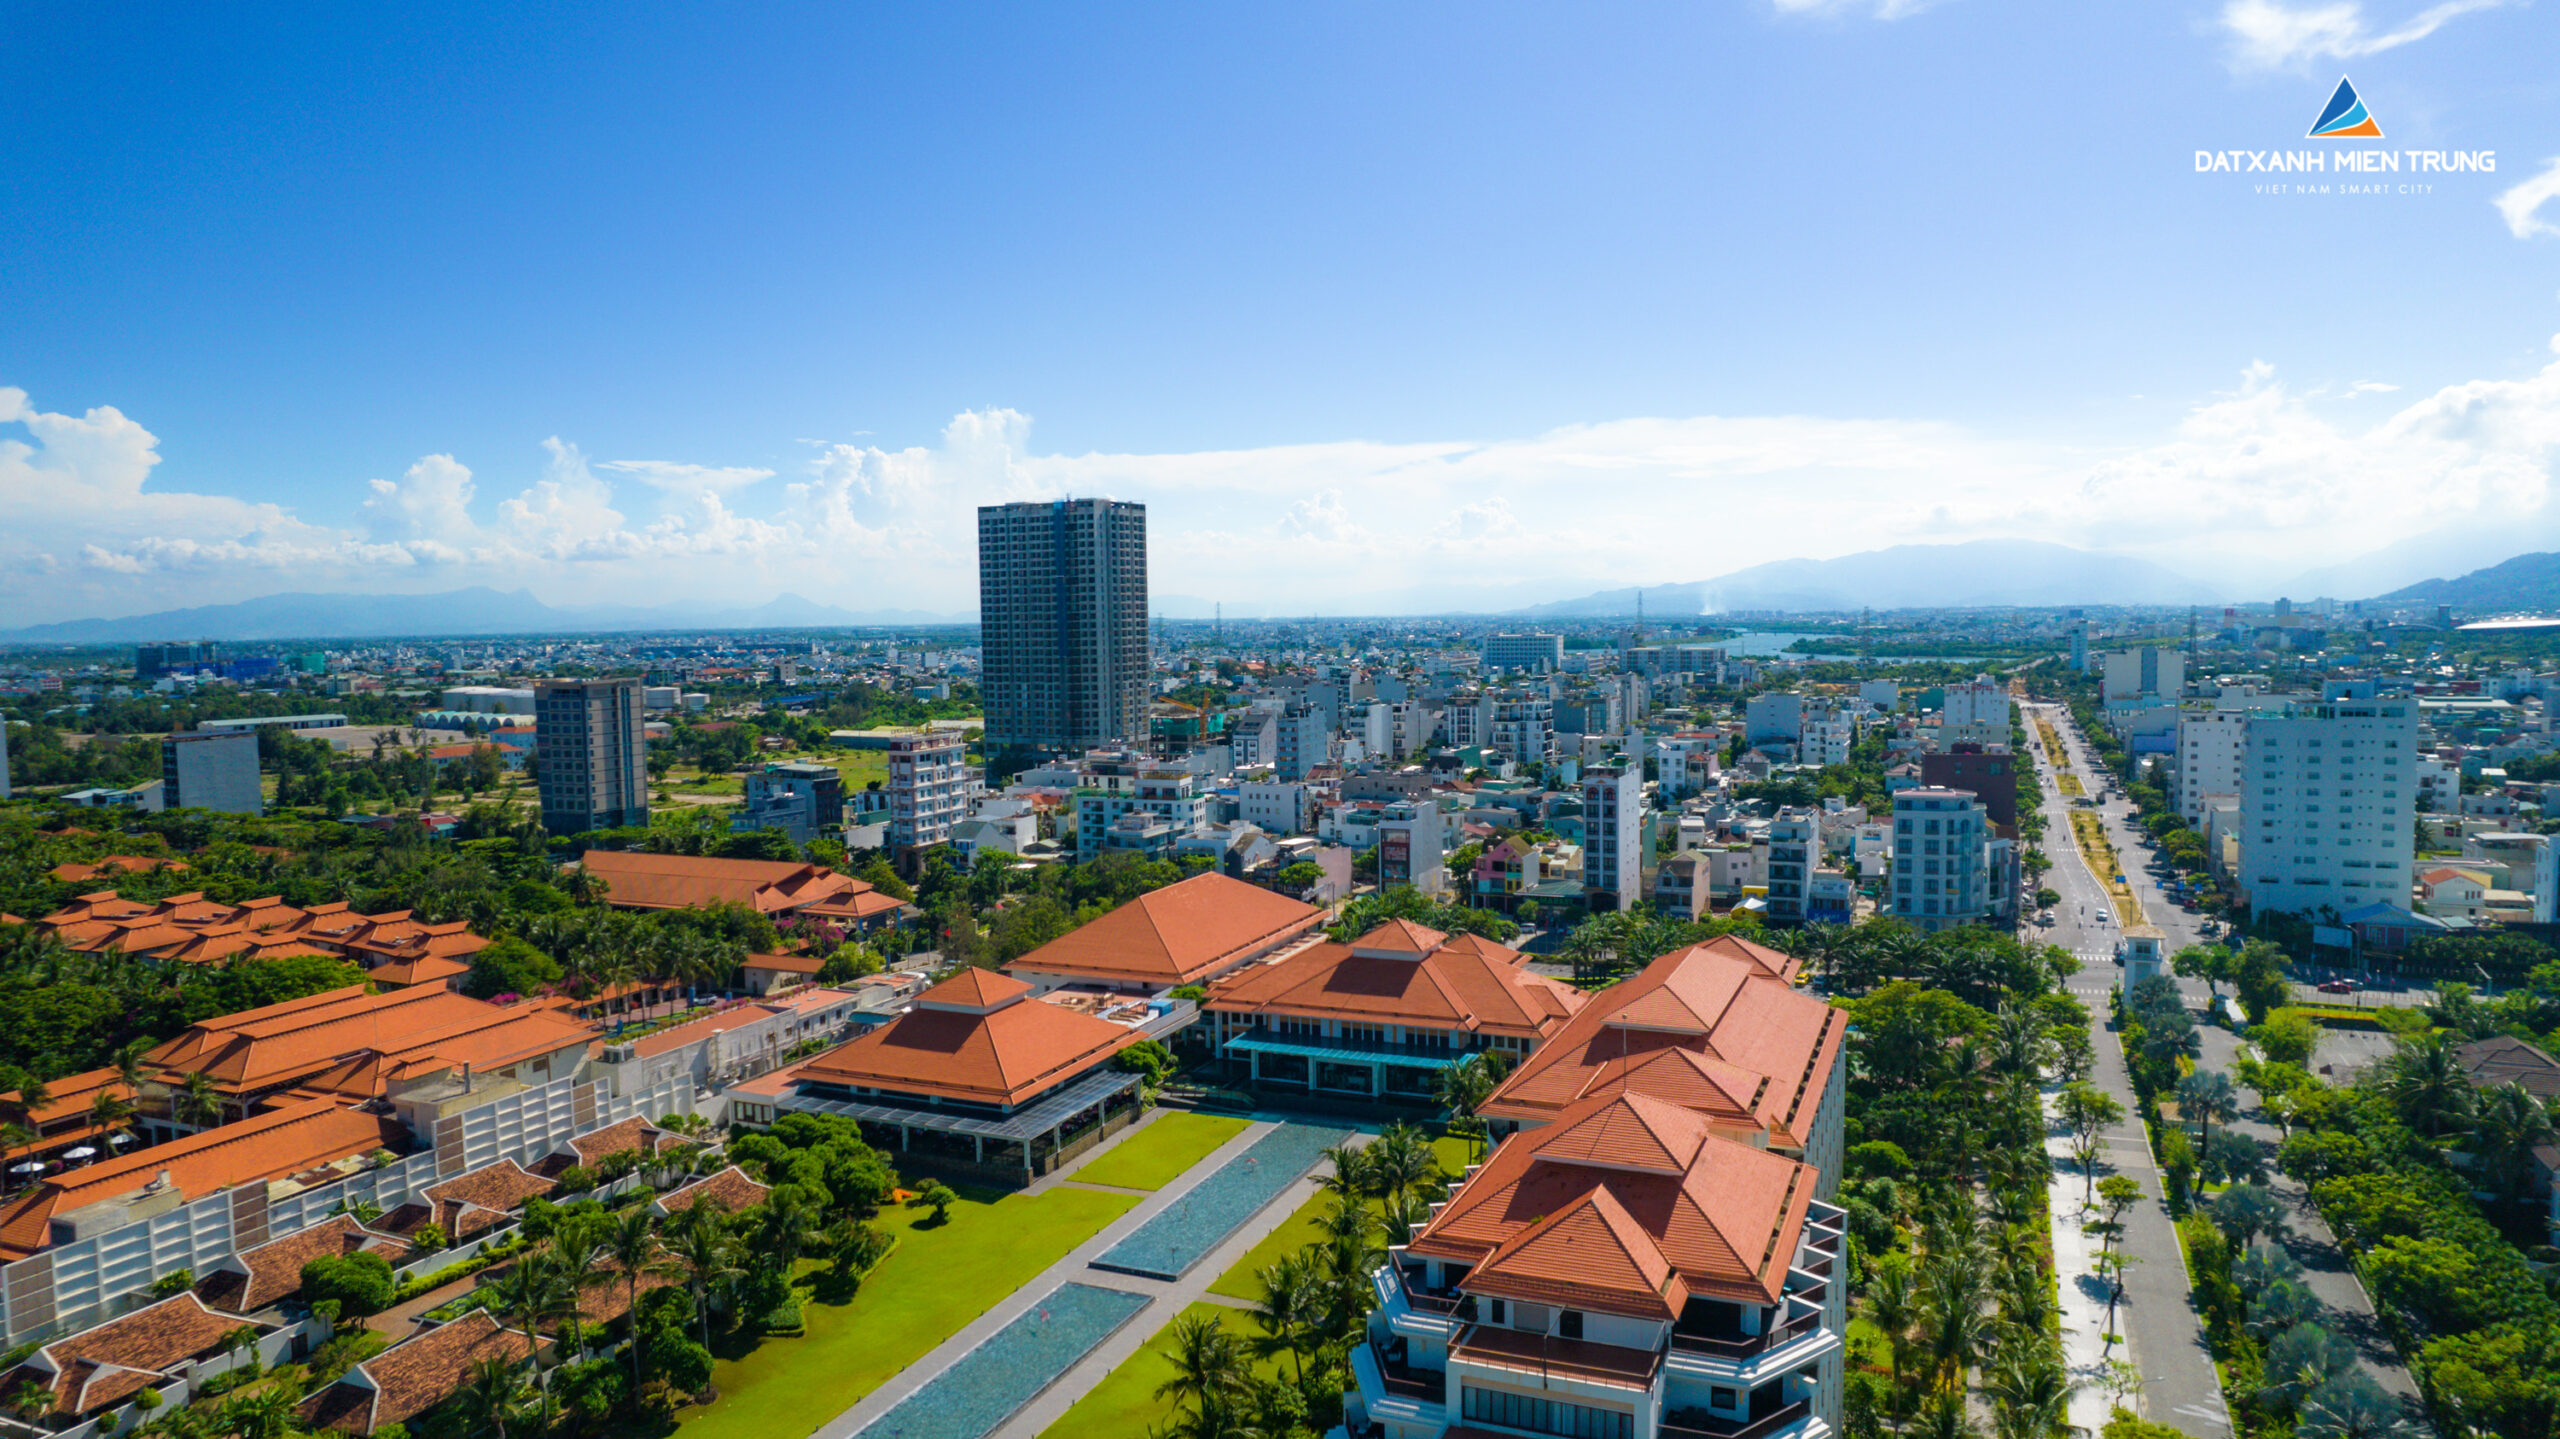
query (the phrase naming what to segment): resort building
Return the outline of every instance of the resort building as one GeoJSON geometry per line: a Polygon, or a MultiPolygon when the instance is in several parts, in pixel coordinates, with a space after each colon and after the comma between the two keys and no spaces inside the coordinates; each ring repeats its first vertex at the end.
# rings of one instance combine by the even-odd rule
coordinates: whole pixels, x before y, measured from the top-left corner
{"type": "Polygon", "coordinates": [[[1810,1166],[1729,1137],[1704,1114],[1633,1092],[1582,1100],[1541,1129],[1509,1138],[1380,1269],[1365,1342],[1351,1351],[1357,1389],[1346,1396],[1346,1431],[1423,1439],[1513,1431],[1591,1439],[1808,1439],[1840,1432],[1846,1273],[1844,1212],[1819,1200],[1820,1175],[1810,1166]]]}
{"type": "Polygon", "coordinates": [[[1156,992],[1208,982],[1269,957],[1315,934],[1325,915],[1321,909],[1212,871],[1146,893],[1005,965],[1007,973],[1043,988],[1087,986],[1102,990],[1156,992]]]}
{"type": "Polygon", "coordinates": [[[1451,936],[1405,920],[1380,925],[1350,943],[1315,943],[1285,958],[1239,970],[1213,985],[1202,1005],[1218,1052],[1243,1064],[1247,1081],[1257,1090],[1347,1101],[1430,1103],[1439,1071],[1485,1048],[1528,1056],[1564,1028],[1586,997],[1563,983],[1531,972],[1522,953],[1474,935],[1451,936]]]}
{"type": "Polygon", "coordinates": [[[1121,1050],[1147,1036],[1141,1029],[1041,995],[1023,980],[971,967],[919,994],[908,1012],[798,1066],[777,1109],[839,1115],[858,1121],[868,1142],[896,1153],[896,1164],[1005,1183],[1026,1183],[1080,1153],[1136,1117],[1141,1076],[1111,1063],[1121,1050]]]}
{"type": "Polygon", "coordinates": [[[819,921],[852,930],[866,930],[891,921],[907,904],[865,882],[814,864],[590,849],[579,859],[579,865],[605,883],[608,904],[633,909],[677,909],[725,903],[742,905],[778,921],[819,921]]]}
{"type": "Polygon", "coordinates": [[[1636,975],[1591,997],[1562,1032],[1513,1071],[1477,1111],[1500,1133],[1551,1125],[1580,1103],[1623,1093],[1638,1093],[1696,1111],[1728,1134],[1749,1133],[1754,1144],[1816,1166],[1822,1195],[1834,1192],[1842,1156],[1848,1014],[1791,987],[1793,959],[1735,936],[1724,936],[1660,957],[1636,975]]]}

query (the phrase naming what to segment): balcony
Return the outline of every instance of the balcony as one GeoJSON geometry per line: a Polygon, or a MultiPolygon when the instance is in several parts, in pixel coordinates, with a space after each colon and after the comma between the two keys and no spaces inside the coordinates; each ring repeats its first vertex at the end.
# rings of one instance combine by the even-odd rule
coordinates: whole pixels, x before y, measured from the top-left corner
{"type": "Polygon", "coordinates": [[[1666,1417],[1658,1426],[1659,1439],[1772,1439],[1811,1420],[1812,1412],[1809,1402],[1799,1400],[1770,1408],[1763,1414],[1755,1403],[1753,1416],[1732,1418],[1706,1417],[1693,1410],[1682,1412],[1692,1417],[1688,1423],[1675,1423],[1666,1417]]]}
{"type": "Polygon", "coordinates": [[[1561,1379],[1590,1385],[1651,1391],[1662,1363],[1661,1353],[1589,1341],[1564,1339],[1478,1324],[1469,1327],[1451,1348],[1452,1361],[1540,1376],[1541,1382],[1561,1379]]]}
{"type": "Polygon", "coordinates": [[[1370,1355],[1378,1371],[1383,1391],[1391,1396],[1423,1403],[1440,1404],[1446,1392],[1446,1371],[1415,1368],[1399,1358],[1389,1358],[1390,1353],[1400,1349],[1402,1345],[1382,1345],[1372,1342],[1369,1347],[1370,1355]]]}
{"type": "Polygon", "coordinates": [[[1819,1330],[1822,1325],[1822,1316],[1817,1312],[1798,1317],[1785,1324],[1772,1327],[1759,1334],[1743,1334],[1738,1331],[1673,1329],[1670,1341],[1673,1350],[1725,1359],[1745,1359],[1782,1347],[1819,1330]]]}

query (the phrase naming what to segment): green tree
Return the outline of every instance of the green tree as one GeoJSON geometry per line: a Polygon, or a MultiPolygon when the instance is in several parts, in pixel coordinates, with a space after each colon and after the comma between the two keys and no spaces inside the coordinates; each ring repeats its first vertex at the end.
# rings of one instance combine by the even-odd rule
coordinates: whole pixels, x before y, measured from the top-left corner
{"type": "Polygon", "coordinates": [[[354,1317],[373,1314],[388,1306],[395,1289],[392,1267],[381,1254],[361,1251],[344,1255],[323,1255],[306,1262],[301,1271],[301,1293],[306,1302],[337,1301],[343,1314],[354,1317]]]}
{"type": "Polygon", "coordinates": [[[1175,1319],[1167,1352],[1173,1375],[1157,1387],[1155,1397],[1190,1406],[1188,1432],[1209,1439],[1221,1439],[1230,1433],[1234,1414],[1249,1394],[1250,1372],[1234,1339],[1215,1318],[1187,1315],[1175,1319]]]}
{"type": "Polygon", "coordinates": [[[906,1202],[909,1209],[931,1209],[930,1223],[937,1225],[947,1222],[949,1208],[959,1200],[957,1193],[941,1182],[929,1180],[906,1202]]]}
{"type": "Polygon", "coordinates": [[[2106,1128],[2121,1121],[2125,1115],[2122,1105],[2111,1096],[2084,1083],[2067,1086],[2059,1097],[2059,1116],[2072,1138],[2071,1146],[2074,1157],[2084,1170],[2084,1204],[2094,1192],[2094,1166],[2101,1149],[2101,1137],[2106,1128]]]}
{"type": "Polygon", "coordinates": [[[2309,1018],[2298,1011],[2287,1008],[2277,1010],[2251,1032],[2250,1037],[2260,1055],[2272,1063],[2302,1065],[2308,1062],[2316,1046],[2318,1030],[2309,1018]]]}

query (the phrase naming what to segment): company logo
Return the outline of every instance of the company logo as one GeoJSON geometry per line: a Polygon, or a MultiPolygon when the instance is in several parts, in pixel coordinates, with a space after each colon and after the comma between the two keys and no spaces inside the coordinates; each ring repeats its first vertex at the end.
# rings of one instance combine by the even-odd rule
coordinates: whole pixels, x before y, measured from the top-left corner
{"type": "MultiPolygon", "coordinates": [[[[2496,172],[2495,150],[2407,150],[2343,145],[2269,150],[2195,150],[2195,172],[2279,175],[2343,175],[2357,178],[2339,183],[2262,183],[2254,187],[2258,193],[2273,195],[2425,195],[2434,192],[2434,177],[2496,172]],[[2419,177],[2408,180],[2368,180],[2363,177],[2404,175],[2419,177]]],[[[2308,133],[2308,138],[2338,140],[2384,138],[2384,132],[2349,80],[2343,76],[2308,133]]]]}
{"type": "Polygon", "coordinates": [[[2383,132],[2356,92],[2349,79],[2343,78],[2308,133],[2308,138],[2383,138],[2383,132]]]}

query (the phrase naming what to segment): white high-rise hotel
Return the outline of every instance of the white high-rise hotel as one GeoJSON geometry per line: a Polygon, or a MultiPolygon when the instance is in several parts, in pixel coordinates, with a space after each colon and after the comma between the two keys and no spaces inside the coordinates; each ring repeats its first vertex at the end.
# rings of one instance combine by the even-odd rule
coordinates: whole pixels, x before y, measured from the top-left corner
{"type": "Polygon", "coordinates": [[[2341,914],[2377,900],[2405,906],[2411,893],[2415,790],[2412,764],[2418,734],[2418,702],[2405,698],[2301,701],[2245,721],[2241,781],[2241,878],[2247,901],[2259,912],[2312,913],[2331,908],[2341,914]]]}

